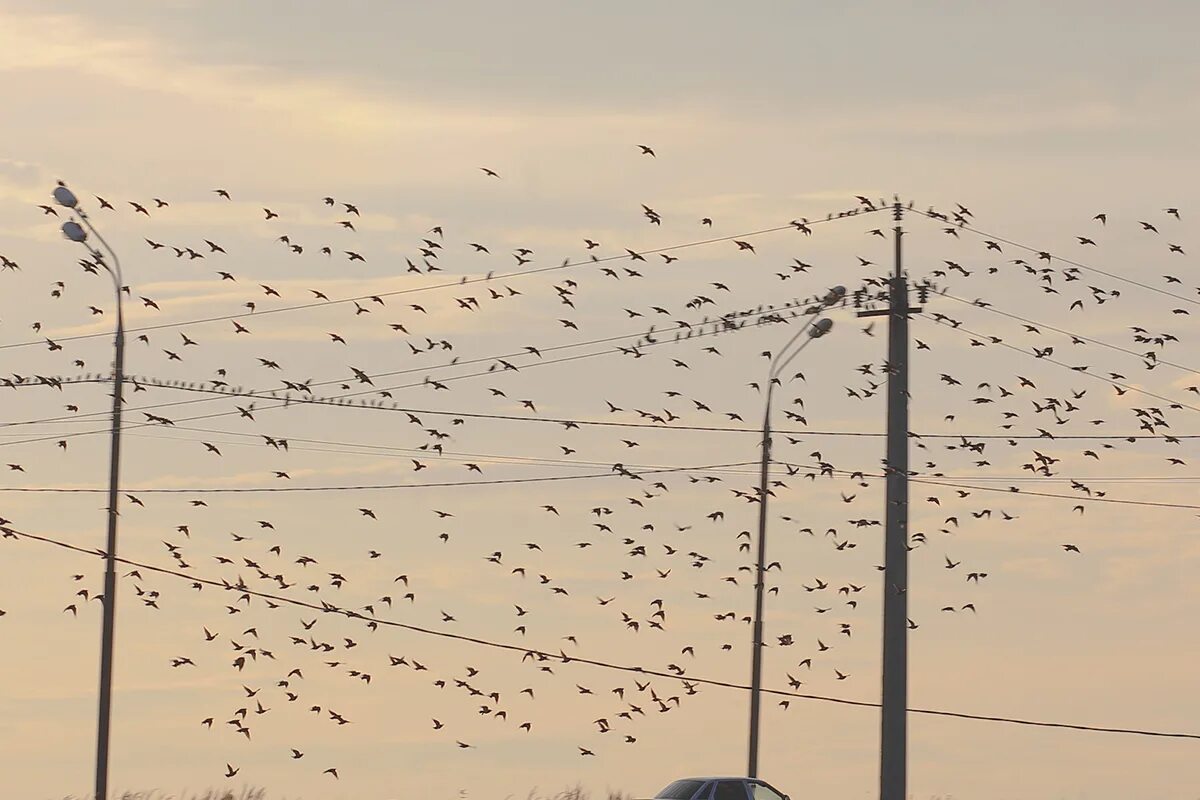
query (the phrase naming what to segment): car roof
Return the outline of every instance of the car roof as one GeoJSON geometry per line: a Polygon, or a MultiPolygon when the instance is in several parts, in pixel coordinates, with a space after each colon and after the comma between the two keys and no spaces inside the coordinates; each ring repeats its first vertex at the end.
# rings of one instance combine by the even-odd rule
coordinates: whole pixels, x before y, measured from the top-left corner
{"type": "Polygon", "coordinates": [[[691,777],[683,778],[679,780],[716,781],[727,780],[748,781],[761,780],[756,778],[751,778],[743,776],[693,776],[691,777]]]}

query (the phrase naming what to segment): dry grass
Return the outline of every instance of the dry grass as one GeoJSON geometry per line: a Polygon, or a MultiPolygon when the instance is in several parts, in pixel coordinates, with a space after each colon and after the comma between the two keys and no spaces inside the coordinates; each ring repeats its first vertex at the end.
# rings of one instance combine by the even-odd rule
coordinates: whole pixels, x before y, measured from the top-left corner
{"type": "MultiPolygon", "coordinates": [[[[175,793],[156,789],[136,792],[128,792],[112,796],[112,800],[267,800],[266,790],[258,787],[245,787],[238,791],[210,789],[200,793],[186,791],[175,793]]],[[[530,791],[526,800],[594,800],[633,800],[632,796],[621,792],[608,791],[602,794],[594,795],[579,785],[551,794],[542,794],[536,789],[530,791]]],[[[92,800],[92,796],[72,796],[63,797],[63,800],[92,800]]]]}
{"type": "MultiPolygon", "coordinates": [[[[155,789],[146,791],[130,792],[125,792],[118,795],[112,795],[112,800],[266,800],[266,790],[258,787],[244,787],[237,791],[222,789],[209,789],[200,793],[185,791],[176,793],[155,789]]],[[[93,800],[91,795],[79,797],[73,795],[63,798],[63,800],[93,800]]]]}
{"type": "MultiPolygon", "coordinates": [[[[579,784],[552,795],[546,795],[538,794],[536,789],[530,791],[526,800],[591,800],[592,795],[579,784]]],[[[610,790],[604,795],[598,796],[597,800],[602,797],[606,800],[632,800],[632,796],[621,792],[614,792],[610,790]]]]}

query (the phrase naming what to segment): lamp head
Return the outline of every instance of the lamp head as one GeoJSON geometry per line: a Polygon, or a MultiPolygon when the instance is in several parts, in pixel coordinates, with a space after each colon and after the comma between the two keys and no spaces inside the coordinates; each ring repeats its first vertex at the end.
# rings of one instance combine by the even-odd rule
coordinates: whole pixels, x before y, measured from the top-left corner
{"type": "Polygon", "coordinates": [[[822,300],[823,305],[827,307],[834,305],[845,297],[846,293],[846,288],[840,284],[830,288],[822,300]]]}
{"type": "Polygon", "coordinates": [[[77,198],[71,190],[64,184],[60,181],[52,193],[53,197],[57,203],[65,207],[72,208],[76,208],[78,204],[77,198]]]}
{"type": "Polygon", "coordinates": [[[828,318],[822,318],[815,321],[809,329],[808,334],[811,338],[819,338],[829,333],[833,326],[833,321],[828,318]]]}
{"type": "Polygon", "coordinates": [[[79,223],[73,220],[70,220],[63,223],[61,227],[62,232],[65,237],[73,242],[82,243],[86,241],[87,237],[87,232],[79,223]]]}

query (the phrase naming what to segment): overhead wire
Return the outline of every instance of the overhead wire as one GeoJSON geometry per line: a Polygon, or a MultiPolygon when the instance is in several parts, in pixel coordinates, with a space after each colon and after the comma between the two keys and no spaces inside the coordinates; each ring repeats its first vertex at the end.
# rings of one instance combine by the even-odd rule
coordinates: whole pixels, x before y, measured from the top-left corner
{"type": "MultiPolygon", "coordinates": [[[[660,430],[742,433],[761,433],[759,429],[748,427],[650,423],[558,417],[531,417],[508,414],[410,407],[396,404],[366,405],[338,402],[351,395],[337,395],[323,398],[298,396],[282,399],[277,394],[283,390],[268,390],[258,393],[183,385],[140,376],[144,387],[214,395],[202,401],[186,401],[139,406],[128,410],[158,409],[198,402],[210,402],[221,397],[278,400],[281,405],[253,410],[257,411],[294,404],[320,405],[344,408],[400,412],[416,415],[448,416],[454,418],[513,421],[549,424],[660,430]]],[[[916,439],[1027,440],[1043,439],[1099,441],[1182,440],[1200,439],[1200,434],[1056,434],[1050,437],[1039,434],[951,432],[910,432],[910,437],[916,439]]],[[[791,436],[880,438],[887,435],[882,431],[776,428],[775,433],[791,436]]],[[[50,435],[0,443],[0,447],[108,432],[108,428],[90,431],[50,435]]],[[[19,422],[12,425],[38,425],[62,422],[78,424],[89,420],[69,416],[19,422]]],[[[234,415],[235,411],[182,419],[177,422],[234,415]]],[[[263,436],[223,430],[196,428],[214,433],[263,436]]],[[[132,428],[159,427],[160,423],[141,423],[126,426],[132,428]]],[[[926,314],[927,319],[945,328],[936,318],[926,314]]],[[[377,390],[366,390],[354,395],[369,394],[377,390]]],[[[173,421],[171,427],[188,428],[173,421]]],[[[425,384],[411,384],[404,387],[389,388],[410,388],[425,384]]],[[[1050,359],[1044,359],[1063,366],[1069,366],[1050,359]]],[[[987,335],[973,332],[977,337],[987,335]]]]}
{"type": "MultiPolygon", "coordinates": [[[[626,474],[613,470],[597,473],[452,481],[438,481],[409,483],[301,486],[220,487],[121,488],[123,493],[130,494],[232,494],[255,493],[296,493],[319,492],[442,488],[559,482],[576,480],[649,475],[691,471],[698,472],[753,465],[755,461],[692,466],[651,468],[638,471],[625,469],[626,474]]],[[[107,489],[96,487],[0,487],[0,492],[21,493],[104,493],[107,489]]]]}
{"type": "MultiPolygon", "coordinates": [[[[127,328],[126,333],[137,333],[255,317],[301,310],[330,307],[347,303],[369,301],[377,297],[393,297],[531,275],[617,261],[629,260],[634,257],[627,252],[619,254],[578,261],[568,261],[556,265],[518,270],[478,277],[467,277],[454,281],[446,281],[429,286],[415,287],[387,292],[372,292],[357,296],[281,307],[258,309],[252,312],[213,316],[183,321],[127,328]]],[[[716,237],[637,251],[637,255],[652,255],[759,236],[786,230],[801,230],[795,223],[781,225],[725,236],[716,237]]],[[[839,212],[822,219],[802,222],[807,227],[868,214],[880,209],[854,209],[854,213],[839,212]]],[[[56,342],[75,341],[112,336],[111,331],[71,336],[52,337],[56,342]]],[[[0,345],[1,350],[45,344],[45,339],[41,339],[0,345]]]]}
{"type": "Polygon", "coordinates": [[[1200,305],[1200,300],[1188,297],[1098,268],[1085,263],[1070,259],[1036,247],[981,230],[968,223],[955,223],[936,212],[908,209],[920,216],[938,221],[944,224],[953,225],[956,229],[968,231],[980,237],[1003,243],[1040,256],[1043,253],[1049,255],[1051,259],[1131,285],[1135,286],[1194,305],[1200,305]]]}
{"type": "MultiPolygon", "coordinates": [[[[743,684],[652,669],[579,656],[571,656],[480,637],[440,630],[370,615],[324,603],[317,604],[283,595],[255,590],[243,584],[207,578],[173,569],[116,556],[115,561],[137,569],[188,581],[193,585],[207,586],[320,613],[338,615],[372,624],[491,649],[521,654],[523,661],[531,658],[540,663],[551,661],[565,665],[575,663],[613,671],[655,677],[678,682],[683,685],[701,685],[748,691],[752,688],[743,684]]],[[[1200,733],[1195,733],[1138,728],[1093,725],[951,711],[942,709],[907,708],[913,714],[1024,726],[1200,741],[1200,733]]],[[[880,708],[882,703],[768,688],[762,688],[764,693],[776,696],[866,708],[880,708]]],[[[0,528],[4,535],[47,544],[86,555],[104,557],[103,553],[50,537],[29,533],[5,526],[0,528]]]]}
{"type": "MultiPolygon", "coordinates": [[[[337,401],[348,398],[426,385],[427,381],[416,383],[384,387],[347,393],[329,398],[305,398],[299,396],[283,401],[283,406],[293,403],[305,403],[357,408],[377,408],[381,410],[409,410],[382,406],[362,406],[337,401]]],[[[237,396],[251,398],[267,397],[271,399],[280,399],[272,394],[286,391],[282,389],[242,392],[231,391],[218,388],[208,389],[201,386],[187,386],[158,382],[143,384],[164,388],[212,394],[214,400],[219,396],[237,396]]],[[[624,427],[671,428],[678,430],[693,430],[747,432],[754,432],[749,428],[737,428],[726,426],[689,426],[655,425],[647,423],[626,423],[609,421],[603,422],[596,421],[590,424],[624,427]]],[[[594,356],[605,355],[620,351],[619,349],[599,351],[566,358],[536,361],[523,366],[527,368],[540,365],[561,363],[594,356]]],[[[546,347],[547,351],[570,348],[587,344],[605,342],[650,335],[645,332],[593,340],[588,342],[546,347]]],[[[883,433],[869,432],[800,431],[790,431],[796,435],[824,436],[829,435],[856,435],[879,436],[883,433]]],[[[76,421],[81,418],[77,416],[62,416],[43,419],[0,424],[1,428],[15,425],[36,424],[55,421],[76,421]]],[[[489,361],[494,363],[501,359],[516,357],[527,353],[518,353],[507,356],[495,357],[484,357],[464,362],[444,364],[439,366],[449,367],[489,361]]],[[[194,400],[149,405],[131,408],[130,412],[145,409],[153,409],[211,401],[209,400],[194,400]]],[[[383,375],[403,374],[413,372],[426,372],[440,367],[417,367],[369,376],[373,378],[383,375]]],[[[494,369],[481,373],[472,373],[444,378],[439,383],[494,374],[494,369]]],[[[746,312],[746,316],[778,314],[780,310],[794,308],[801,303],[785,306],[781,309],[773,309],[763,312],[746,312]]],[[[2,443],[0,446],[11,444],[23,444],[32,442],[47,441],[57,437],[49,436],[2,443]]],[[[509,415],[491,415],[455,413],[456,416],[475,416],[481,418],[492,418],[525,419],[509,415]]],[[[711,332],[702,331],[693,336],[685,337],[690,338],[726,332],[731,329],[718,328],[711,332]]],[[[1128,436],[1115,436],[1108,437],[1075,435],[1076,438],[1097,438],[1128,439],[1128,436]]],[[[219,416],[231,415],[235,412],[224,412],[219,414],[194,417],[188,419],[203,419],[219,416]]],[[[669,341],[661,340],[638,346],[647,347],[657,344],[676,343],[676,339],[669,341]]],[[[104,432],[104,429],[87,432],[79,432],[68,434],[72,436],[80,436],[104,432]]],[[[923,434],[929,437],[955,437],[968,434],[923,434]]],[[[453,412],[444,412],[433,410],[416,411],[412,409],[412,413],[444,414],[453,412]]],[[[951,299],[978,307],[984,307],[951,295],[946,295],[951,299]]],[[[1021,435],[990,435],[991,438],[1022,438],[1021,435]]],[[[1000,312],[997,308],[996,313],[1001,313],[1018,319],[1022,319],[1006,312],[1000,312]]],[[[337,383],[338,379],[323,382],[317,385],[337,383]]],[[[568,422],[568,420],[555,420],[538,420],[539,421],[568,422]]],[[[570,420],[570,423],[586,424],[578,420],[570,420]]],[[[282,407],[278,404],[260,410],[282,407]]],[[[674,331],[683,330],[682,326],[676,325],[674,331]]],[[[1099,343],[1118,349],[1114,346],[1095,340],[1099,343]]],[[[45,385],[37,383],[20,384],[21,385],[45,385]]],[[[1148,436],[1143,438],[1162,438],[1160,437],[1148,436]]],[[[94,417],[104,412],[95,412],[94,417]]],[[[670,332],[672,328],[666,328],[665,332],[670,332]]],[[[1068,335],[1074,335],[1064,331],[1060,331],[1068,335]]],[[[1124,351],[1136,356],[1132,351],[1124,351]]],[[[981,438],[987,435],[972,438],[981,438]]],[[[136,377],[131,379],[136,381],[136,377]]],[[[1155,395],[1159,399],[1164,399],[1155,395]]]]}
{"type": "MultiPolygon", "coordinates": [[[[770,317],[781,317],[779,321],[788,322],[780,313],[803,305],[798,300],[780,307],[731,313],[696,325],[713,324],[714,331],[698,331],[693,336],[691,323],[683,322],[659,331],[643,331],[564,345],[550,346],[538,349],[548,352],[633,338],[639,339],[688,330],[687,336],[666,339],[652,340],[634,345],[634,350],[658,345],[673,344],[695,338],[739,331],[745,324],[729,328],[726,323],[758,317],[760,321],[770,317]]],[[[494,366],[512,358],[530,356],[529,351],[503,355],[480,357],[462,361],[454,360],[436,365],[381,372],[367,377],[375,378],[452,368],[490,362],[494,367],[484,372],[447,377],[438,382],[452,381],[495,374],[494,366]]],[[[0,423],[0,428],[101,416],[109,412],[89,412],[84,414],[68,415],[5,423],[0,423]]],[[[623,352],[621,347],[557,359],[533,361],[522,366],[527,368],[549,364],[563,363],[587,357],[606,355],[623,352]]],[[[261,397],[287,391],[285,387],[244,392],[228,391],[215,387],[207,392],[215,395],[261,397]]],[[[336,397],[353,397],[426,385],[428,381],[417,383],[376,388],[343,394],[336,397]]],[[[209,402],[211,398],[131,407],[128,411],[132,412],[209,402]]],[[[202,387],[189,387],[166,383],[148,383],[143,377],[141,386],[151,385],[163,388],[188,389],[195,391],[207,391],[202,387]]],[[[52,385],[38,379],[25,382],[13,382],[9,388],[17,388],[52,385]]],[[[337,378],[304,385],[317,386],[343,383],[354,378],[337,378]]],[[[93,383],[110,381],[85,376],[69,382],[74,383],[93,383]]],[[[130,375],[125,380],[137,385],[139,376],[130,375]]]]}
{"type": "MultiPolygon", "coordinates": [[[[994,303],[967,300],[950,294],[944,291],[938,291],[937,295],[987,312],[1019,321],[1036,327],[1045,329],[1138,358],[1144,362],[1148,360],[1146,355],[1102,340],[1080,334],[1045,323],[1037,321],[997,308],[994,303]]],[[[1160,358],[1156,354],[1150,363],[1171,367],[1187,372],[1200,375],[1200,370],[1160,358]]]]}
{"type": "MultiPolygon", "coordinates": [[[[561,482],[575,480],[685,472],[707,473],[755,465],[756,460],[705,465],[659,466],[631,469],[620,464],[623,471],[614,469],[600,473],[513,478],[405,483],[303,486],[229,487],[197,487],[141,488],[123,487],[122,491],[128,495],[149,494],[186,494],[195,495],[218,494],[290,493],[448,488],[513,484],[561,482]]],[[[1112,498],[1104,496],[1078,495],[1027,490],[1016,487],[981,486],[975,483],[963,483],[958,481],[980,481],[1037,482],[1054,480],[1051,476],[1035,478],[1000,476],[923,476],[915,474],[908,477],[911,483],[934,485],[953,488],[1069,500],[1079,503],[1095,502],[1146,507],[1200,510],[1200,505],[1159,501],[1112,498]]],[[[796,477],[801,469],[814,470],[811,476],[815,478],[818,471],[834,477],[865,479],[884,479],[885,473],[832,467],[826,464],[799,464],[790,461],[773,459],[772,463],[787,468],[786,477],[796,477]]],[[[0,493],[29,493],[94,494],[108,491],[100,487],[0,487],[0,493]]],[[[1101,482],[1104,478],[1084,479],[1060,478],[1058,482],[1065,480],[1082,484],[1082,480],[1101,482]]],[[[753,470],[740,474],[753,475],[753,470]]]]}
{"type": "Polygon", "coordinates": [[[926,312],[917,312],[916,316],[925,319],[942,328],[985,339],[991,343],[1039,360],[1047,362],[1085,376],[1111,384],[1127,391],[1131,391],[1163,401],[1171,406],[1200,412],[1200,407],[1195,406],[1164,396],[1143,388],[1072,366],[1049,356],[1040,356],[1030,351],[1004,341],[998,337],[969,329],[959,325],[945,325],[926,312]]]}
{"type": "Polygon", "coordinates": [[[1148,507],[1153,507],[1200,511],[1200,505],[1103,497],[1089,495],[1083,496],[990,486],[983,486],[931,479],[914,477],[909,479],[912,483],[943,486],[953,488],[1002,493],[1012,495],[1074,500],[1078,504],[1091,502],[1148,507]]]}

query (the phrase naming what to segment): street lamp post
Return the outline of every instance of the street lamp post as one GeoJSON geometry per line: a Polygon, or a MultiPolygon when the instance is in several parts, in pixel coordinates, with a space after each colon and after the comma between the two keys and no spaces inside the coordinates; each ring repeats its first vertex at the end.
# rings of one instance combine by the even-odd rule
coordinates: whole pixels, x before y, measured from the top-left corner
{"type": "Polygon", "coordinates": [[[121,433],[121,420],[123,400],[125,337],[122,295],[123,285],[119,257],[94,227],[72,191],[60,182],[53,192],[54,199],[61,205],[74,211],[83,224],[70,220],[62,224],[62,232],[68,239],[85,245],[98,263],[103,266],[113,280],[116,300],[116,320],[108,502],[107,536],[103,601],[103,624],[100,673],[95,785],[95,800],[107,800],[109,749],[116,598],[116,564],[121,433]],[[110,267],[103,253],[86,243],[90,231],[113,259],[110,267]]]}
{"type": "Polygon", "coordinates": [[[834,305],[845,296],[846,290],[840,285],[831,289],[811,311],[808,320],[772,359],[768,376],[762,433],[756,580],[755,587],[755,609],[753,621],[751,700],[747,776],[757,778],[763,638],[763,621],[767,520],[767,502],[769,494],[769,473],[771,441],[771,419],[773,387],[783,369],[812,341],[825,335],[832,329],[833,321],[827,318],[815,319],[814,315],[824,308],[834,305]],[[805,333],[809,334],[796,348],[792,347],[805,333]]]}

